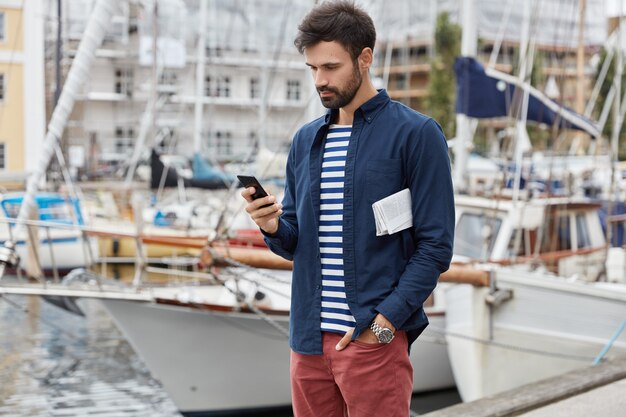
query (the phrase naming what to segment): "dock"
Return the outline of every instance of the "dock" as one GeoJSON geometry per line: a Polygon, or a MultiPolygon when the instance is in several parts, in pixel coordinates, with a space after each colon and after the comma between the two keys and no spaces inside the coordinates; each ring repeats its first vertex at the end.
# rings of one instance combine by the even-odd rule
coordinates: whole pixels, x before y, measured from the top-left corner
{"type": "Polygon", "coordinates": [[[463,403],[425,414],[422,417],[502,417],[513,416],[536,417],[586,417],[590,416],[619,417],[626,416],[626,396],[622,395],[626,392],[626,359],[615,359],[593,366],[583,368],[561,375],[530,384],[498,394],[467,403],[463,403]]]}

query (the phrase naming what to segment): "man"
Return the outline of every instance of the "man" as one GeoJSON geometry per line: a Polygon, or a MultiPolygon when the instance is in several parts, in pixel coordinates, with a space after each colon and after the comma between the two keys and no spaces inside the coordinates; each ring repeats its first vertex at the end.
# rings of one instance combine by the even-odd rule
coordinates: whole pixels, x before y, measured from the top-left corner
{"type": "Polygon", "coordinates": [[[248,202],[247,211],[262,231],[271,250],[294,262],[290,317],[291,375],[294,413],[298,417],[368,416],[387,417],[408,415],[412,390],[412,369],[408,354],[410,345],[428,324],[422,305],[436,286],[439,275],[448,268],[451,259],[454,222],[454,203],[446,140],[438,124],[431,119],[391,100],[384,90],[376,91],[369,77],[376,35],[372,19],[351,1],[334,1],[316,6],[301,22],[295,45],[304,56],[323,105],[329,109],[326,115],[302,127],[294,137],[287,164],[285,195],[281,205],[272,195],[252,201],[253,187],[243,190],[242,195],[248,202]],[[390,235],[377,236],[372,203],[407,188],[412,201],[412,227],[390,235]]]}

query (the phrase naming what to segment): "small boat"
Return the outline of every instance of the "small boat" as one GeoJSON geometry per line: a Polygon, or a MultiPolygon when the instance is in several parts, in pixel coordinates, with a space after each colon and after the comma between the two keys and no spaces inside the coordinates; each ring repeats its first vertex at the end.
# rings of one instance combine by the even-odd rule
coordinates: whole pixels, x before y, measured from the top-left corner
{"type": "Polygon", "coordinates": [[[35,253],[29,251],[30,241],[25,234],[18,236],[13,236],[15,227],[14,223],[23,201],[23,193],[9,193],[0,196],[0,245],[13,238],[18,256],[23,259],[31,257],[36,257],[35,261],[45,273],[56,269],[62,272],[77,268],[89,267],[98,257],[98,248],[96,240],[86,237],[80,229],[72,227],[85,225],[80,199],[66,197],[56,193],[39,193],[35,196],[36,210],[32,219],[37,221],[36,242],[37,249],[35,253]]]}

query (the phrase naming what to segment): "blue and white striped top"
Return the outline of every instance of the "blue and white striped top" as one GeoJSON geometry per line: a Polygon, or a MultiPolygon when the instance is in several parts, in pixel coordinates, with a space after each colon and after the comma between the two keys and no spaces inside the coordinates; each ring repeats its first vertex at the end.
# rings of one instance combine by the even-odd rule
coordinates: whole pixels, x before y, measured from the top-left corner
{"type": "Polygon", "coordinates": [[[321,315],[321,330],[343,334],[355,326],[355,320],[350,311],[346,299],[344,276],[343,247],[343,208],[345,163],[352,126],[340,125],[330,125],[325,144],[321,173],[319,238],[320,248],[322,279],[321,315]]]}

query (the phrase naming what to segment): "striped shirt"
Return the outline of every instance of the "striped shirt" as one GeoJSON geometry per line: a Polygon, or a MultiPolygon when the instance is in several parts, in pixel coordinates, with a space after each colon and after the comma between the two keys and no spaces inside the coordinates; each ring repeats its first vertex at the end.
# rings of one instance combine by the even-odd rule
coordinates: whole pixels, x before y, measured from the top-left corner
{"type": "Polygon", "coordinates": [[[352,126],[338,125],[331,125],[327,134],[324,149],[321,173],[319,238],[322,278],[321,319],[321,330],[343,334],[355,326],[355,320],[350,311],[346,299],[343,260],[343,207],[345,164],[352,126]]]}

